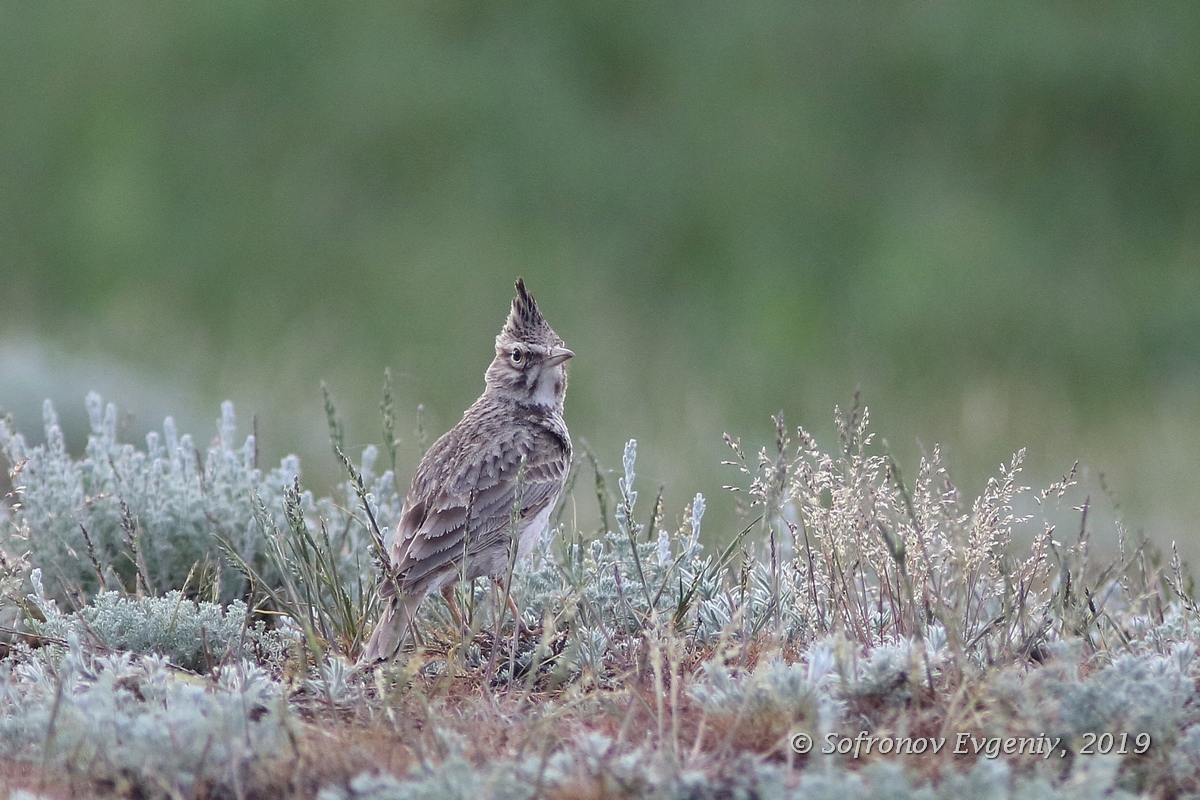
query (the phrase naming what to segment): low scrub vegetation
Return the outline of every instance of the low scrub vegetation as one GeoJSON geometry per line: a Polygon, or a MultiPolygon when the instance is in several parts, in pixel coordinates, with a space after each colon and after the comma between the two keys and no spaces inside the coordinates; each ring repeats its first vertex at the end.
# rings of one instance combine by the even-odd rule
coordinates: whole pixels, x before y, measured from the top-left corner
{"type": "MultiPolygon", "coordinates": [[[[418,798],[1004,798],[1172,797],[1200,793],[1198,610],[1182,565],[1122,536],[1114,558],[1097,564],[1074,471],[1037,493],[1021,486],[1021,452],[975,498],[962,498],[933,450],[906,474],[873,439],[864,407],[836,413],[840,438],[830,450],[777,417],[773,446],[750,454],[731,438],[730,463],[746,515],[746,525],[716,548],[703,545],[704,496],[672,511],[661,494],[648,504],[636,488],[636,443],[630,440],[615,478],[589,457],[577,463],[572,492],[596,491],[599,528],[583,531],[559,520],[510,581],[519,621],[485,580],[457,587],[461,623],[439,597],[423,604],[413,650],[392,666],[363,667],[355,663],[375,618],[381,549],[402,508],[394,471],[393,409],[385,407],[385,459],[375,446],[344,460],[348,479],[328,498],[304,491],[297,459],[262,467],[253,436],[238,442],[233,407],[226,404],[207,450],[167,422],[140,447],[118,441],[115,409],[93,394],[86,400],[93,431],[81,457],[68,453],[52,406],[45,408],[45,444],[32,447],[9,423],[0,423],[0,442],[12,483],[0,514],[0,620],[4,633],[0,678],[0,777],[12,796],[418,798]],[[1051,524],[1066,511],[1079,523],[1068,532],[1051,524]]],[[[335,451],[344,450],[329,402],[335,451]]]]}

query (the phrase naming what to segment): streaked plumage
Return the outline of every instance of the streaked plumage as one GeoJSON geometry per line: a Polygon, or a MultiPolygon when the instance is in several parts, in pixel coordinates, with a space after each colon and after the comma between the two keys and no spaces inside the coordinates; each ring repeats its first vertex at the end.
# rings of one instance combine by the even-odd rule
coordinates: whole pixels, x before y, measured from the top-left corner
{"type": "Polygon", "coordinates": [[[460,578],[501,577],[508,571],[513,515],[520,487],[517,533],[519,556],[524,554],[543,531],[565,483],[571,462],[571,441],[562,415],[566,386],[566,361],[574,355],[547,323],[520,278],[510,314],[496,342],[496,356],[485,374],[485,391],[464,414],[461,420],[426,452],[415,472],[390,553],[391,578],[383,584],[384,609],[366,648],[362,661],[372,663],[395,657],[406,639],[419,604],[430,593],[442,589],[460,578]]]}

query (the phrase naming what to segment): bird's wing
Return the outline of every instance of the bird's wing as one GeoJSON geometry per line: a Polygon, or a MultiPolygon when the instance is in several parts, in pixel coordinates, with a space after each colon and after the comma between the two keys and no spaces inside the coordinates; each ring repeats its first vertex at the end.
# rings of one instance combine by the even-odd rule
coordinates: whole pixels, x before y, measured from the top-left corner
{"type": "Polygon", "coordinates": [[[511,538],[510,525],[520,485],[519,517],[527,519],[554,501],[561,490],[570,463],[565,445],[557,435],[543,428],[523,426],[486,441],[446,441],[441,454],[434,453],[441,441],[430,452],[430,463],[442,464],[434,474],[418,474],[401,518],[392,552],[393,567],[403,593],[417,592],[435,576],[460,568],[465,547],[468,558],[511,538]]]}

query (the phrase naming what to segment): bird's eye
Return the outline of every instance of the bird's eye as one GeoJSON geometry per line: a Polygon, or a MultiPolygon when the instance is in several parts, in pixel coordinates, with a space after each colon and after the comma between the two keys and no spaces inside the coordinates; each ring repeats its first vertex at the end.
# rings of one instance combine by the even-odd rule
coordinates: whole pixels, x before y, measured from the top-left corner
{"type": "Polygon", "coordinates": [[[515,348],[511,351],[510,358],[514,366],[519,366],[525,361],[525,352],[520,348],[515,348]]]}

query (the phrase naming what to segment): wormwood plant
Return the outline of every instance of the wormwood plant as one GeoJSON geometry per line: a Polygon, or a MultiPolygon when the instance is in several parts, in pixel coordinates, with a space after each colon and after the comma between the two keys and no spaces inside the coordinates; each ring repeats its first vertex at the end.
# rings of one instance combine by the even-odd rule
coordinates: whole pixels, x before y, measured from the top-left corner
{"type": "Polygon", "coordinates": [[[30,575],[34,590],[27,598],[39,615],[28,619],[31,628],[40,640],[50,643],[64,643],[72,639],[86,643],[90,651],[106,653],[158,654],[177,666],[198,672],[229,661],[254,660],[278,668],[284,663],[286,649],[292,638],[287,630],[267,630],[263,620],[250,621],[246,604],[240,600],[231,601],[226,608],[211,602],[189,600],[177,589],[161,597],[130,598],[115,592],[102,592],[75,613],[62,613],[54,600],[45,595],[40,569],[34,569],[30,575]]]}
{"type": "Polygon", "coordinates": [[[97,657],[84,650],[72,632],[66,657],[51,667],[38,660],[0,663],[0,748],[9,756],[34,758],[92,783],[143,785],[153,795],[207,792],[239,793],[252,771],[288,752],[290,718],[277,686],[260,667],[244,662],[223,672],[210,686],[186,681],[168,670],[164,659],[120,654],[97,657]]]}
{"type": "Polygon", "coordinates": [[[92,392],[85,402],[92,428],[83,458],[69,456],[53,405],[47,400],[43,411],[45,444],[29,448],[23,436],[0,422],[0,448],[13,466],[13,485],[17,502],[11,506],[0,540],[10,553],[28,549],[30,563],[43,570],[47,593],[60,601],[81,593],[87,598],[102,590],[157,593],[205,582],[221,601],[242,596],[247,588],[241,575],[221,558],[215,534],[231,542],[244,559],[261,564],[260,539],[254,528],[253,499],[256,494],[275,504],[300,465],[293,456],[265,474],[258,469],[254,437],[248,437],[240,447],[235,444],[236,426],[232,403],[223,404],[217,437],[204,454],[194,445],[191,435],[180,436],[171,417],[165,420],[162,433],[149,433],[144,451],[118,440],[116,407],[92,392]]]}
{"type": "MultiPolygon", "coordinates": [[[[86,403],[92,430],[83,457],[75,459],[66,450],[56,413],[48,400],[44,407],[45,444],[32,447],[0,419],[0,451],[12,466],[13,498],[0,517],[0,549],[5,555],[4,569],[11,564],[41,569],[44,596],[71,607],[109,592],[155,596],[177,591],[226,603],[265,596],[303,628],[345,648],[362,636],[360,608],[371,595],[367,524],[350,504],[359,493],[348,481],[334,497],[317,499],[299,487],[299,459],[290,455],[270,470],[259,469],[254,435],[236,445],[236,420],[232,403],[223,403],[216,436],[203,456],[190,435],[179,435],[171,418],[165,420],[162,434],[149,433],[144,451],[118,440],[116,408],[92,392],[86,403]]],[[[373,515],[384,528],[393,526],[401,504],[391,472],[376,475],[377,448],[367,447],[355,474],[369,496],[373,515]]]]}

